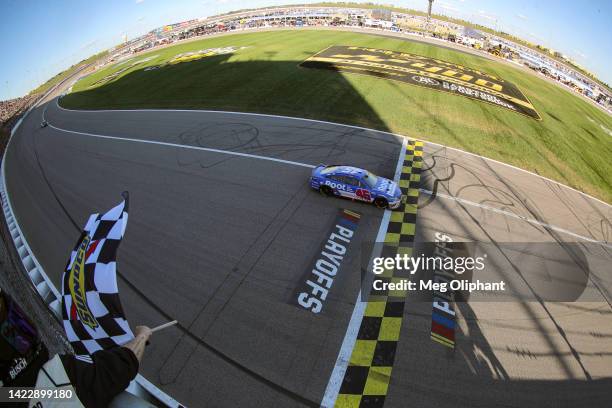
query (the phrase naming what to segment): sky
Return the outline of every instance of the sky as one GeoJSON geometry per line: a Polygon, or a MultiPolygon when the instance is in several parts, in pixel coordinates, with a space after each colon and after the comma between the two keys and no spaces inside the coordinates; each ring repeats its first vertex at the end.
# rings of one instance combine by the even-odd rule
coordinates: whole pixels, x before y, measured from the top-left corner
{"type": "MultiPolygon", "coordinates": [[[[0,27],[0,53],[2,60],[0,67],[0,100],[21,96],[70,66],[98,52],[119,44],[124,36],[133,38],[161,26],[195,18],[201,18],[233,10],[285,4],[291,4],[292,0],[109,0],[102,1],[68,0],[0,0],[0,15],[3,21],[0,27]]],[[[609,84],[612,84],[611,60],[612,56],[612,27],[612,0],[591,0],[587,2],[572,2],[545,0],[514,1],[474,0],[434,0],[433,12],[463,19],[503,31],[562,52],[609,84]]],[[[428,0],[408,0],[400,1],[380,0],[382,3],[426,11],[428,0]]],[[[303,5],[316,0],[295,0],[303,5]]]]}

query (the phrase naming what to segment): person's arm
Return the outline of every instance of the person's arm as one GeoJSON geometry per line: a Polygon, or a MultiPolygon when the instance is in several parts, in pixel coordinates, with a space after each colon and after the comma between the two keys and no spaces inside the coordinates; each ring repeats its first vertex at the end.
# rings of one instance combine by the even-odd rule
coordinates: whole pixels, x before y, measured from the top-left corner
{"type": "Polygon", "coordinates": [[[137,326],[135,329],[135,338],[123,346],[131,350],[139,361],[141,363],[144,352],[146,344],[152,333],[151,329],[146,326],[137,326]]]}
{"type": "Polygon", "coordinates": [[[135,338],[123,346],[97,351],[91,355],[93,363],[87,363],[78,359],[73,355],[66,355],[60,356],[66,372],[71,383],[75,388],[79,400],[87,407],[106,407],[112,399],[126,389],[138,373],[139,365],[143,357],[145,346],[152,333],[151,329],[145,326],[139,326],[134,330],[135,338]]]}

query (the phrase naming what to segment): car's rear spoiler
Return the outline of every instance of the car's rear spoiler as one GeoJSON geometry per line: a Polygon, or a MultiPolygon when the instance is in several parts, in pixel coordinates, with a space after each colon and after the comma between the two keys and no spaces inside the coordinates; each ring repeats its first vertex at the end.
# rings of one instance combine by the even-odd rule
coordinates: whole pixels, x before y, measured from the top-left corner
{"type": "Polygon", "coordinates": [[[324,168],[331,167],[338,167],[347,166],[349,165],[341,164],[328,164],[320,163],[315,167],[326,167],[324,168]]]}

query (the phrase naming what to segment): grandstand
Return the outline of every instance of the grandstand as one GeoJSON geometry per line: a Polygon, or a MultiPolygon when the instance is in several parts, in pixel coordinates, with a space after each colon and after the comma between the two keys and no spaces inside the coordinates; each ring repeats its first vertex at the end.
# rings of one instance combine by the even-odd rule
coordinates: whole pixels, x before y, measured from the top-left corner
{"type": "Polygon", "coordinates": [[[37,101],[41,94],[31,94],[23,97],[2,101],[0,101],[0,127],[10,127],[10,123],[12,122],[12,119],[18,116],[27,110],[31,105],[37,101]]]}

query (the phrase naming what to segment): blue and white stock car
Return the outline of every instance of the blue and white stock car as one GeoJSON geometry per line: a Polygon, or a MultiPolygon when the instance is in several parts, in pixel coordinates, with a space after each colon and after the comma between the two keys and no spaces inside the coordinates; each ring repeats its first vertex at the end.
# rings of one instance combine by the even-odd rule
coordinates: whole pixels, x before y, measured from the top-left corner
{"type": "Polygon", "coordinates": [[[400,187],[394,182],[388,179],[374,175],[366,170],[350,166],[330,165],[319,165],[312,172],[310,183],[312,188],[318,190],[323,194],[330,196],[338,196],[372,203],[380,208],[388,208],[393,209],[398,208],[402,200],[400,187]]]}

